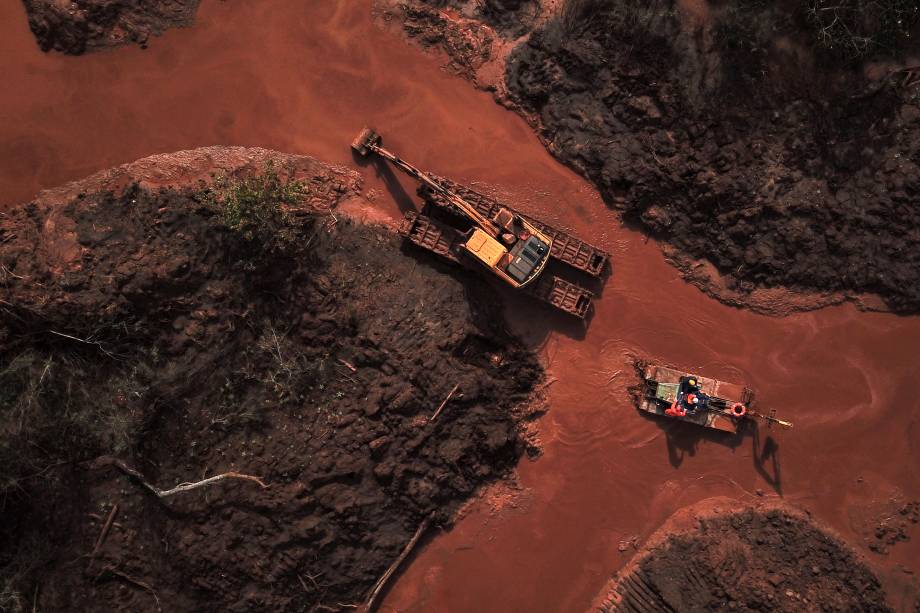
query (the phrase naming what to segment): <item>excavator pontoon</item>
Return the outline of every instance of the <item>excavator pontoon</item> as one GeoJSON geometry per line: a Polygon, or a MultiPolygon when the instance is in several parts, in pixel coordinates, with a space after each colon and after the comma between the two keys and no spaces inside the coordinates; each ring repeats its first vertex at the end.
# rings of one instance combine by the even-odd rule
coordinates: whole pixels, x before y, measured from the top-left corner
{"type": "Polygon", "coordinates": [[[366,127],[351,144],[353,150],[363,157],[375,153],[421,183],[419,192],[427,203],[421,213],[409,212],[399,232],[412,243],[458,264],[472,263],[487,270],[505,284],[534,296],[565,312],[583,318],[587,316],[593,295],[590,290],[544,271],[554,260],[599,279],[604,273],[610,256],[599,249],[518,212],[484,195],[440,177],[422,171],[381,146],[381,136],[366,127]]]}

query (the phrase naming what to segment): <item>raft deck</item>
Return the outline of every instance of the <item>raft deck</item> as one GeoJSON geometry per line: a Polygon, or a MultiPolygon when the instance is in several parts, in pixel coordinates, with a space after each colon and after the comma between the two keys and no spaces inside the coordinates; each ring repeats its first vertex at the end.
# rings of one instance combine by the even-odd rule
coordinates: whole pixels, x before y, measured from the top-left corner
{"type": "MultiPolygon", "coordinates": [[[[694,414],[681,417],[666,415],[665,410],[675,401],[681,377],[693,374],[663,366],[645,365],[643,375],[646,386],[645,393],[638,403],[638,409],[657,415],[702,426],[733,433],[737,432],[741,420],[717,410],[698,411],[694,414]]],[[[699,376],[693,375],[698,381],[702,392],[710,396],[726,400],[730,403],[739,402],[748,406],[753,399],[753,392],[744,386],[699,376]]]]}

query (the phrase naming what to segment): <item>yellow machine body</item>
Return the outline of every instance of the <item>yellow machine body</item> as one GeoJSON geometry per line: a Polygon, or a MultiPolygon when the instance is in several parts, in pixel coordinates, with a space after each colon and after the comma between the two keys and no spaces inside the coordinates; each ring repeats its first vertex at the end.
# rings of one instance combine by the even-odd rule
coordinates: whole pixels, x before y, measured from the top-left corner
{"type": "Polygon", "coordinates": [[[500,242],[490,236],[479,228],[475,228],[465,245],[466,249],[477,259],[488,267],[493,268],[498,265],[502,258],[508,251],[502,246],[500,242]]]}

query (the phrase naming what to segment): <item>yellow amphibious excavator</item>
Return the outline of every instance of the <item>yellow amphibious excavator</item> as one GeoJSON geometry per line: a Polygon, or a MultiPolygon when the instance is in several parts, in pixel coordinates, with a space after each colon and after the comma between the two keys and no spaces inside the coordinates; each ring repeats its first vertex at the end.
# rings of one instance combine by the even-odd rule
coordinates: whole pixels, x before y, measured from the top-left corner
{"type": "Polygon", "coordinates": [[[363,156],[374,152],[443,197],[472,221],[474,225],[462,246],[466,252],[506,283],[515,288],[523,287],[536,280],[547,263],[553,240],[520,216],[504,208],[500,208],[491,219],[483,216],[475,207],[428,175],[382,147],[380,136],[366,127],[352,144],[352,148],[363,156]]]}
{"type": "Polygon", "coordinates": [[[350,145],[362,157],[375,153],[421,183],[420,192],[429,204],[422,214],[411,212],[399,232],[413,243],[461,265],[470,259],[515,289],[520,289],[568,313],[585,318],[593,295],[589,290],[555,276],[543,274],[549,262],[555,260],[595,277],[601,276],[609,259],[608,254],[573,237],[530,218],[492,199],[417,168],[381,146],[381,136],[366,127],[350,145]]]}

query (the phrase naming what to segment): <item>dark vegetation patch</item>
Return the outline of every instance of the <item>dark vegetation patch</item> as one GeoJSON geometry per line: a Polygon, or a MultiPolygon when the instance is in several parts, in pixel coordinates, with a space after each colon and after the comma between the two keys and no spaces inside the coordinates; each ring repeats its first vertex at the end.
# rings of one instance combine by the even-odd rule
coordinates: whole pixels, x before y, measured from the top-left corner
{"type": "Polygon", "coordinates": [[[920,17],[920,4],[915,0],[807,0],[804,9],[809,22],[815,30],[818,43],[828,50],[844,57],[853,59],[898,53],[908,46],[911,32],[920,17]]]}
{"type": "Polygon", "coordinates": [[[749,510],[700,519],[696,530],[673,534],[646,552],[614,581],[601,608],[608,613],[639,610],[672,611],[703,611],[722,610],[745,611],[848,611],[881,612],[890,611],[878,579],[846,547],[802,517],[779,510],[749,510]]]}
{"type": "Polygon", "coordinates": [[[513,38],[523,35],[529,31],[541,9],[541,0],[480,0],[477,2],[478,8],[478,14],[483,20],[505,36],[513,38]]]}
{"type": "Polygon", "coordinates": [[[503,330],[498,302],[488,289],[405,255],[390,232],[304,212],[299,202],[313,202],[322,211],[352,190],[320,174],[305,183],[284,181],[270,171],[264,177],[221,182],[199,192],[128,190],[124,195],[90,194],[52,208],[30,205],[8,213],[0,231],[0,490],[0,604],[7,610],[137,611],[162,610],[307,610],[360,602],[371,585],[395,559],[425,517],[442,526],[479,485],[506,474],[529,447],[521,437],[519,408],[542,375],[536,360],[503,330]],[[164,500],[113,468],[91,468],[93,458],[116,455],[163,489],[230,470],[260,476],[269,488],[233,480],[164,500]],[[114,523],[95,556],[90,556],[113,505],[119,505],[114,523]],[[456,384],[459,390],[434,424],[426,420],[456,384]]]}
{"type": "Polygon", "coordinates": [[[920,307],[920,211],[915,204],[920,188],[920,94],[913,74],[903,70],[870,82],[852,57],[893,57],[907,47],[917,16],[916,3],[836,1],[832,10],[822,2],[761,2],[756,0],[710,3],[711,15],[701,25],[681,13],[674,2],[570,0],[559,15],[510,54],[505,80],[512,100],[534,120],[552,153],[590,178],[608,202],[630,223],[674,245],[687,261],[707,258],[741,290],[780,286],[809,290],[879,294],[893,310],[912,312],[920,307]],[[845,25],[851,34],[873,40],[857,54],[849,52],[837,29],[845,25]]]}
{"type": "Polygon", "coordinates": [[[65,2],[57,0],[22,0],[27,11],[30,27],[43,51],[53,50],[74,55],[97,49],[121,44],[134,43],[146,46],[149,36],[162,34],[168,28],[191,25],[201,0],[72,0],[65,2]]]}

